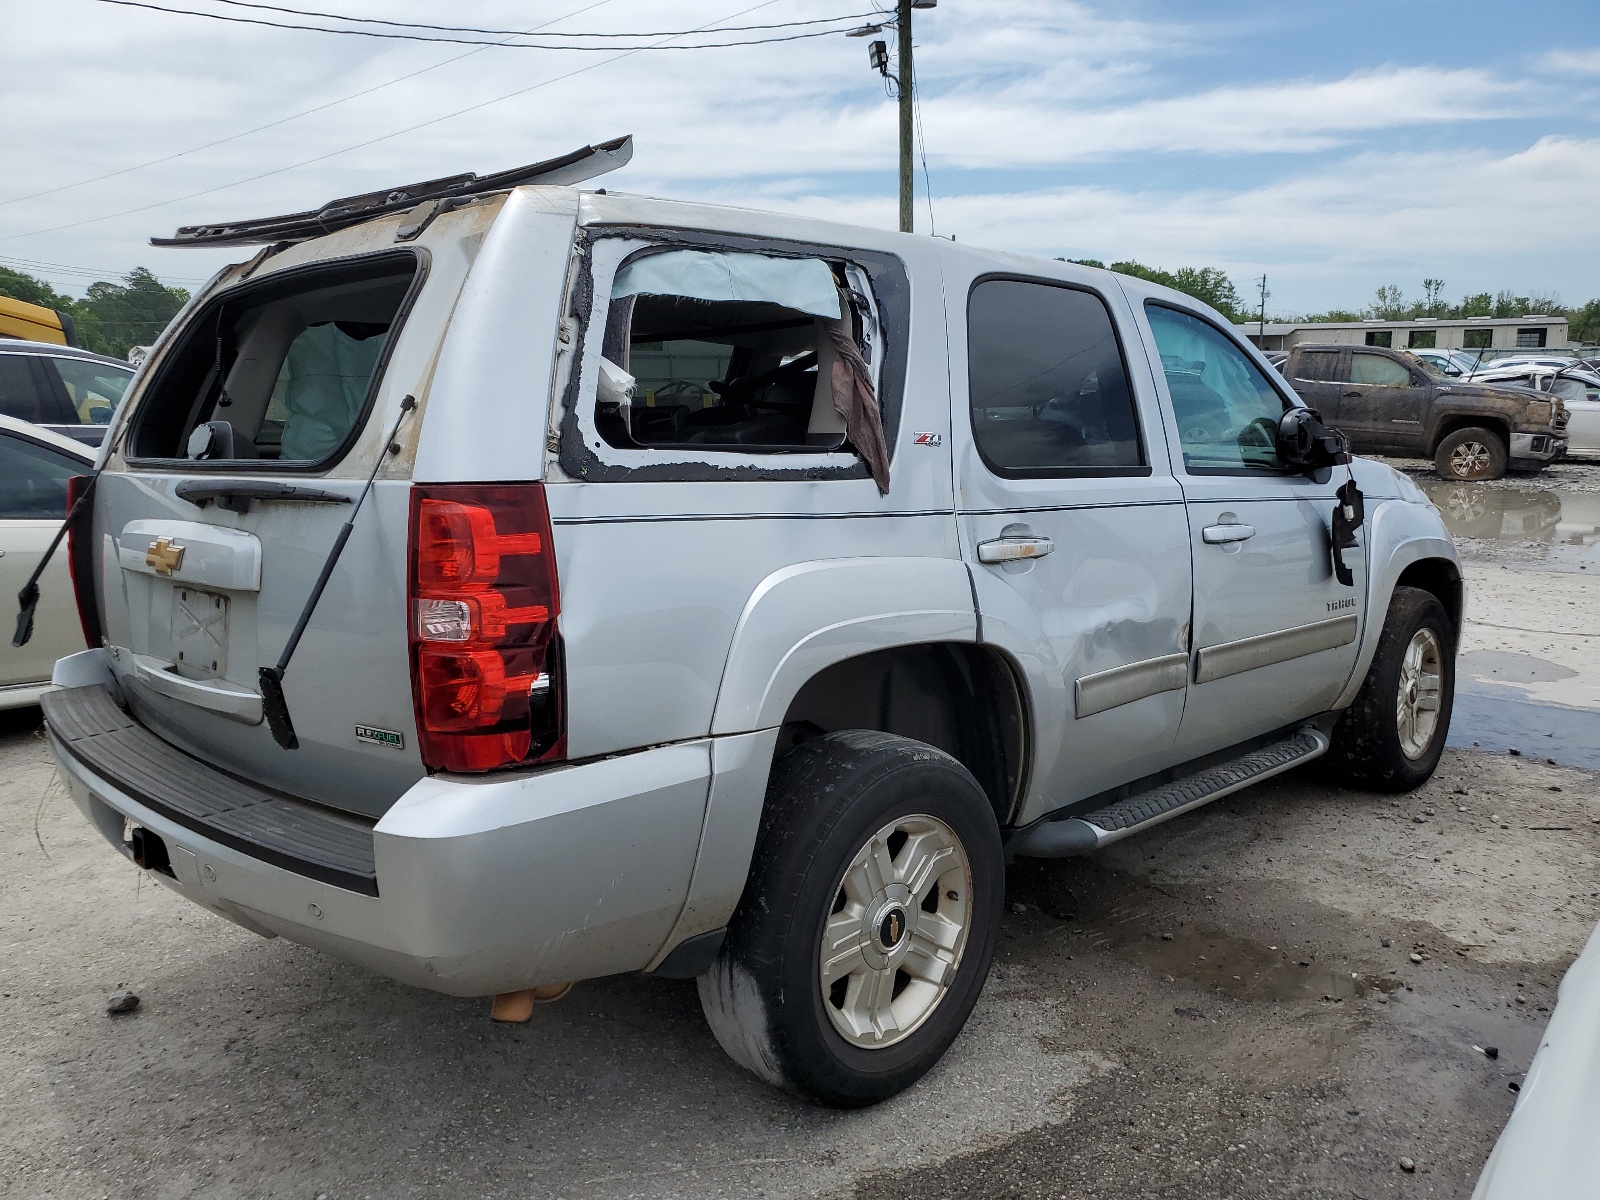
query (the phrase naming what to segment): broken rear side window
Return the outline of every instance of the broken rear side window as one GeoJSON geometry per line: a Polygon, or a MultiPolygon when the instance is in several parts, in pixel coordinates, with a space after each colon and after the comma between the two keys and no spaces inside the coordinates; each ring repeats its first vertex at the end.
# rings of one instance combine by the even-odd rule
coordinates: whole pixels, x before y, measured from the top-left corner
{"type": "Polygon", "coordinates": [[[380,378],[382,365],[418,272],[418,258],[408,252],[291,271],[225,294],[194,316],[145,397],[128,445],[129,458],[261,463],[303,469],[324,465],[339,456],[361,426],[380,378]]]}
{"type": "Polygon", "coordinates": [[[637,254],[622,265],[613,282],[603,345],[595,416],[597,430],[616,448],[730,450],[752,453],[830,452],[851,445],[876,469],[882,463],[882,420],[875,388],[874,318],[864,296],[852,289],[845,267],[819,259],[718,251],[672,250],[637,254]]]}

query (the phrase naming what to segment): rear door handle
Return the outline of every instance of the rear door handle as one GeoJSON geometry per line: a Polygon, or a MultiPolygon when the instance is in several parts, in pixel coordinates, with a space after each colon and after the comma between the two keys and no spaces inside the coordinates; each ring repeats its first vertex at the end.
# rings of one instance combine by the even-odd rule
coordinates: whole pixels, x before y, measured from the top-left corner
{"type": "Polygon", "coordinates": [[[1005,537],[980,543],[977,548],[979,561],[988,564],[1034,559],[1050,554],[1054,550],[1053,540],[1045,536],[1027,537],[1005,537]]]}
{"type": "Polygon", "coordinates": [[[1218,545],[1241,542],[1253,537],[1256,531],[1253,527],[1241,524],[1221,524],[1205,527],[1202,532],[1203,541],[1207,544],[1218,545]]]}

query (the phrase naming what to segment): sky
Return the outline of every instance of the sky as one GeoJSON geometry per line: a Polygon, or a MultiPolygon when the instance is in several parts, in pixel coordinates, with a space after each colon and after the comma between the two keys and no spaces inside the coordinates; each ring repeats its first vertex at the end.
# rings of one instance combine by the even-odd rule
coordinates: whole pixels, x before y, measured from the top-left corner
{"type": "MultiPolygon", "coordinates": [[[[1269,315],[1367,305],[1386,283],[1420,298],[1423,277],[1443,278],[1445,299],[1500,289],[1577,304],[1600,295],[1600,5],[1591,0],[1214,1],[943,0],[914,17],[925,173],[918,163],[917,229],[961,241],[1031,254],[1224,269],[1254,306],[1256,279],[1267,274],[1269,315]]],[[[868,62],[867,41],[837,35],[738,48],[599,53],[369,39],[230,23],[93,0],[0,0],[0,265],[31,271],[69,293],[142,264],[177,285],[193,286],[240,253],[150,248],[148,238],[187,224],[307,209],[341,196],[462,171],[492,172],[630,132],[636,137],[633,163],[590,187],[805,213],[887,228],[897,222],[896,107],[868,62]]],[[[888,0],[325,0],[270,0],[292,8],[496,29],[613,33],[779,22],[871,12],[888,0]]],[[[164,6],[275,20],[305,20],[214,0],[150,0],[164,6]]]]}

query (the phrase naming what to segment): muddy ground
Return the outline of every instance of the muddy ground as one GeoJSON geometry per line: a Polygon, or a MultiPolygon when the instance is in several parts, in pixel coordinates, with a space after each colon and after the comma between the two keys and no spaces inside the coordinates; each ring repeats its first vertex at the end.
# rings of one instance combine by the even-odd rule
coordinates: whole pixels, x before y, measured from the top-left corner
{"type": "Polygon", "coordinates": [[[1590,484],[1600,503],[1600,468],[1560,466],[1565,475],[1497,484],[1464,505],[1478,535],[1465,541],[1473,592],[1463,659],[1463,714],[1436,779],[1402,799],[1330,788],[1315,764],[1122,843],[1094,860],[1020,863],[1010,870],[1002,952],[971,1024],[941,1066],[909,1093],[868,1113],[818,1112],[767,1089],[723,1057],[701,1020],[693,984],[621,978],[585,983],[523,1028],[490,1025],[485,1004],[413,991],[299,947],[234,928],[153,884],[94,836],[59,787],[33,712],[0,716],[0,1197],[700,1197],[1007,1198],[1466,1197],[1511,1107],[1563,972],[1600,916],[1600,777],[1573,764],[1600,718],[1596,669],[1600,518],[1584,530],[1590,484]],[[104,997],[123,986],[143,997],[135,1013],[108,1017],[104,997]]]}
{"type": "Polygon", "coordinates": [[[1452,749],[1429,787],[1403,799],[1333,790],[1312,769],[1234,796],[1089,860],[1019,864],[1010,871],[1003,948],[972,1024],[942,1065],[911,1093],[866,1114],[821,1113],[769,1090],[726,1061],[702,1023],[693,985],[620,978],[583,984],[524,1028],[490,1025],[484,1004],[410,990],[285,942],[258,939],[154,886],[92,834],[62,793],[35,724],[12,717],[0,742],[0,962],[0,1194],[19,1197],[417,1197],[443,1195],[605,1197],[1384,1197],[1465,1196],[1515,1097],[1563,971],[1600,913],[1600,799],[1593,775],[1528,759],[1452,749]],[[143,998],[134,1014],[106,1016],[106,993],[127,985],[143,998]]]}

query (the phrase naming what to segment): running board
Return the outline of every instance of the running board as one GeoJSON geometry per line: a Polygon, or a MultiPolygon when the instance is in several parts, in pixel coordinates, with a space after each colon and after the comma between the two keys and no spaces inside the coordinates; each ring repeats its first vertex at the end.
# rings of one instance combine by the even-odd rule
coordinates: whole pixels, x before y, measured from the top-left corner
{"type": "Polygon", "coordinates": [[[1021,832],[1008,849],[1020,857],[1055,858],[1086,854],[1323,755],[1330,745],[1327,735],[1308,725],[1288,738],[1196,774],[1116,802],[1088,814],[1054,820],[1046,819],[1021,832]]]}

